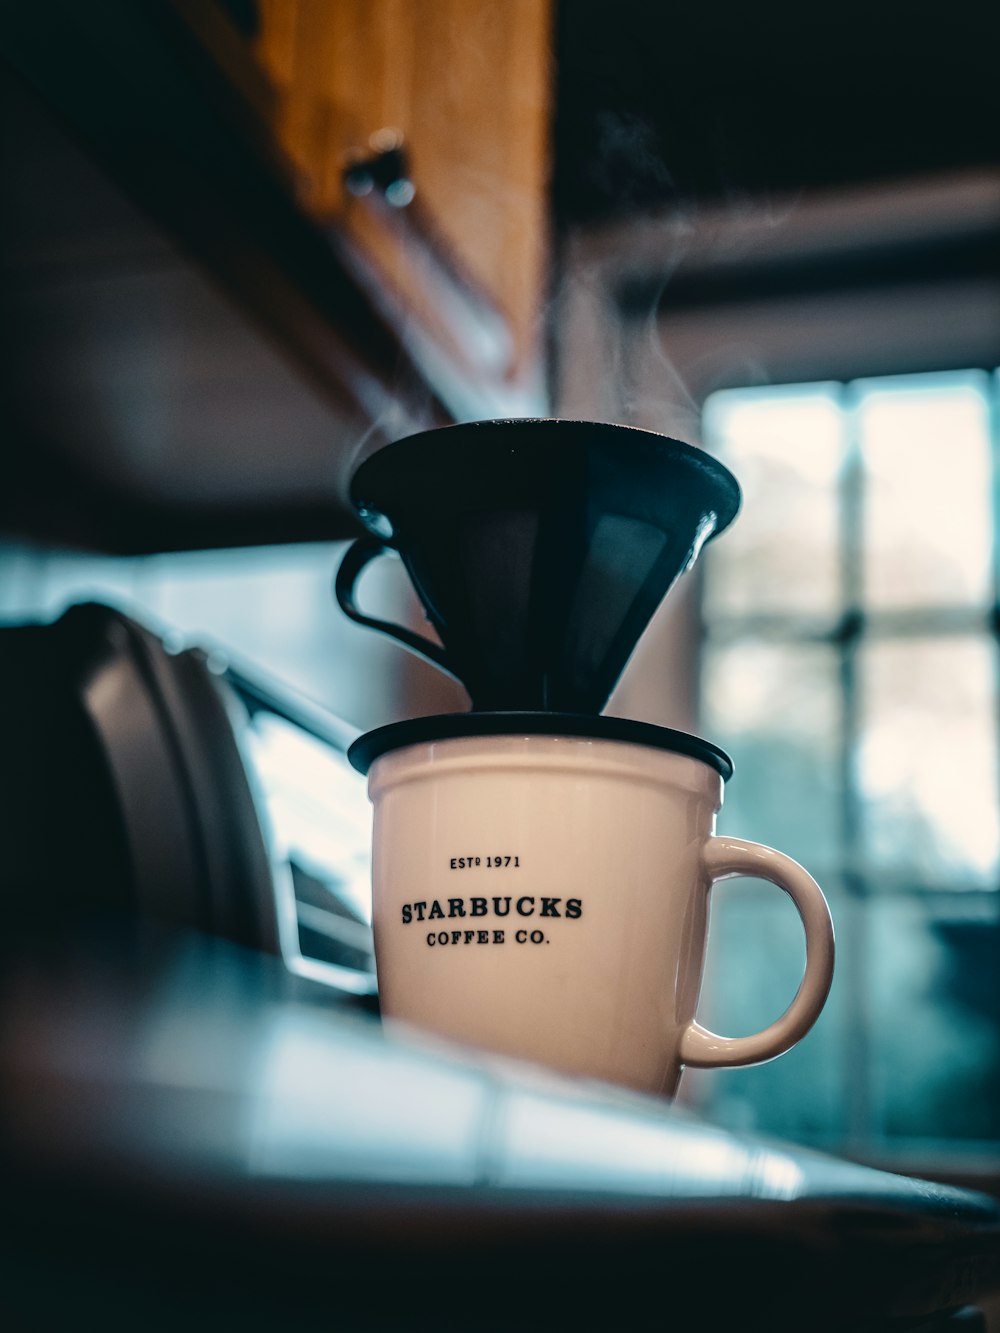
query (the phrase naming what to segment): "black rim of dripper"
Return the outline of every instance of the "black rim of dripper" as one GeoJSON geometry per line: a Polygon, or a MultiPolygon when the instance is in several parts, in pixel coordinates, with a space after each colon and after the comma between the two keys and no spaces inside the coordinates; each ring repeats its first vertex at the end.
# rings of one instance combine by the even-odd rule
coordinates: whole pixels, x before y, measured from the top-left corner
{"type": "Polygon", "coordinates": [[[625,424],[568,418],[497,418],[451,424],[422,431],[380,447],[359,465],[350,483],[350,499],[361,520],[377,535],[390,542],[394,534],[391,518],[384,512],[395,499],[409,506],[451,511],[456,500],[489,508],[512,497],[503,492],[503,476],[480,474],[478,494],[469,492],[469,470],[463,466],[461,490],[451,494],[447,470],[428,471],[426,464],[428,448],[459,465],[468,464],[467,452],[492,448],[494,457],[565,445],[568,439],[615,444],[628,443],[671,458],[702,474],[716,490],[714,537],[726,529],[740,511],[741,495],[739,484],[725,465],[701,448],[654,431],[625,424]]]}
{"type": "Polygon", "coordinates": [[[480,712],[434,715],[389,724],[364,734],[352,743],[347,752],[349,763],[365,776],[373,762],[385,754],[417,744],[463,738],[520,737],[540,736],[623,742],[684,755],[701,761],[716,771],[725,782],[732,777],[734,766],[731,757],[714,743],[692,734],[646,722],[601,715],[593,716],[540,711],[536,712],[480,712]]]}

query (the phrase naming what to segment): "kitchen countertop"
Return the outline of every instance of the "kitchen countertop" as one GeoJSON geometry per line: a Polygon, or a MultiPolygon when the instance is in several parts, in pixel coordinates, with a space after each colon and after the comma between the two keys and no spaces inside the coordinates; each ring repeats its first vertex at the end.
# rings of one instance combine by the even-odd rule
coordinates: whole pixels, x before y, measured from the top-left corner
{"type": "Polygon", "coordinates": [[[937,1329],[935,1320],[1000,1288],[1000,1204],[982,1195],[870,1169],[787,1144],[725,1132],[658,1100],[459,1050],[428,1038],[388,1035],[365,1007],[290,977],[278,961],[200,935],[115,928],[19,948],[7,959],[0,1046],[6,1211],[16,1227],[3,1253],[0,1305],[15,1327],[62,1328],[91,1311],[108,1327],[336,1327],[388,1329],[646,1327],[812,1329],[937,1329]]]}

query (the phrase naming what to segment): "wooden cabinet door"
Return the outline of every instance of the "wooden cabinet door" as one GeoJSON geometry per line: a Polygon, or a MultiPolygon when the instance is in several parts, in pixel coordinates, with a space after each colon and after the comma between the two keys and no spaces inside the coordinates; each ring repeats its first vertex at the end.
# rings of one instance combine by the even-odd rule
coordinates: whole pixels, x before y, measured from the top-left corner
{"type": "Polygon", "coordinates": [[[467,371],[512,387],[537,382],[545,299],[552,78],[552,0],[260,0],[259,59],[277,91],[274,114],[276,135],[297,169],[301,200],[314,217],[336,225],[400,319],[412,320],[467,371]],[[394,209],[379,191],[357,199],[344,187],[344,167],[388,144],[391,130],[400,134],[414,190],[412,202],[394,209]]]}

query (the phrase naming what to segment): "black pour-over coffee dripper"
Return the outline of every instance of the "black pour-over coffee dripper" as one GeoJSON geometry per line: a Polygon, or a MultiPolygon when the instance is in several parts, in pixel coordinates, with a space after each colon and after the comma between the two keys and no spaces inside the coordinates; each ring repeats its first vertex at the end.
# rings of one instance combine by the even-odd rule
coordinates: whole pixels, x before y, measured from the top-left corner
{"type": "Polygon", "coordinates": [[[740,504],[739,486],[727,469],[705,452],[658,434],[626,426],[555,419],[515,419],[454,425],[418,434],[382,448],[359,467],[351,483],[351,500],[372,535],[358,539],[346,553],[335,582],[339,606],[355,621],[387,633],[457,678],[467,688],[475,711],[540,710],[592,714],[602,711],[647,623],[679,574],[692,564],[703,544],[730,524],[740,504]],[[354,601],[356,581],[367,563],[388,549],[399,552],[442,647],[404,627],[363,614],[354,601]]]}

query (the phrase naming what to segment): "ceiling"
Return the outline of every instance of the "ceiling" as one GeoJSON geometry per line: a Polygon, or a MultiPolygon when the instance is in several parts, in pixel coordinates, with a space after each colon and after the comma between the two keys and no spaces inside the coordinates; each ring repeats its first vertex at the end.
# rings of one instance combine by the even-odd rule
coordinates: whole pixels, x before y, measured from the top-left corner
{"type": "Polygon", "coordinates": [[[814,189],[908,178],[961,168],[996,166],[1000,158],[1000,83],[995,62],[1000,43],[1000,7],[985,0],[956,0],[946,6],[896,0],[841,0],[838,4],[812,5],[796,0],[767,0],[751,5],[734,0],[679,4],[648,0],[565,0],[559,7],[557,46],[558,90],[554,192],[555,215],[564,227],[628,217],[678,201],[731,202],[814,189]]]}
{"type": "Polygon", "coordinates": [[[625,420],[696,439],[703,399],[715,389],[755,384],[841,379],[1000,364],[1000,85],[995,66],[1000,43],[1000,6],[974,0],[933,7],[882,0],[822,6],[771,0],[752,6],[728,0],[694,6],[639,0],[562,0],[558,28],[558,82],[553,199],[563,270],[555,397],[561,413],[625,420]]]}

